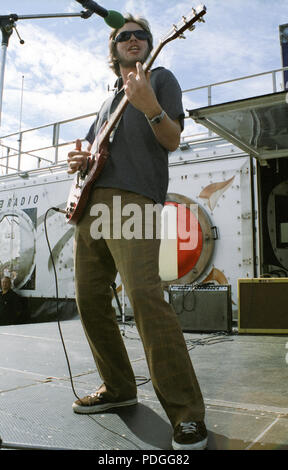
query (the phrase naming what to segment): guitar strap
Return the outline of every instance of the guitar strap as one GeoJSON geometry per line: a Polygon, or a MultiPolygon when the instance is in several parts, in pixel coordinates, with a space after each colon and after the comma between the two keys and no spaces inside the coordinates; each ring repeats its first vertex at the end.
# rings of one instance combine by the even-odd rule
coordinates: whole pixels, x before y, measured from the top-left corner
{"type": "MultiPolygon", "coordinates": [[[[108,122],[110,119],[111,113],[115,110],[124,95],[124,90],[122,85],[123,81],[122,82],[122,77],[119,77],[116,82],[115,85],[113,98],[110,104],[108,114],[108,122]]],[[[109,142],[112,143],[114,139],[115,134],[122,119],[123,114],[121,114],[121,115],[109,137],[109,142]]]]}
{"type": "MultiPolygon", "coordinates": [[[[94,124],[94,135],[96,136],[99,130],[98,121],[99,123],[99,118],[104,107],[108,107],[108,111],[105,121],[109,121],[111,116],[121,100],[124,95],[122,85],[122,78],[118,78],[112,90],[112,95],[105,100],[101,106],[94,124]]],[[[112,143],[117,129],[122,119],[122,114],[115,126],[109,137],[109,142],[112,143]]],[[[102,122],[101,126],[104,124],[102,122]]]]}

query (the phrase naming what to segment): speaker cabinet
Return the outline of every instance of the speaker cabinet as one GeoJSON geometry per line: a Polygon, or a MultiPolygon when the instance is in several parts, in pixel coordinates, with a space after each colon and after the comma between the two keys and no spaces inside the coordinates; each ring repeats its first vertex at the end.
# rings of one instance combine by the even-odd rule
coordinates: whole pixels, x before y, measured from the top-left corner
{"type": "Polygon", "coordinates": [[[251,279],[238,279],[238,331],[239,333],[288,334],[288,278],[253,278],[251,279]]]}
{"type": "Polygon", "coordinates": [[[232,328],[232,314],[231,289],[231,285],[207,285],[203,284],[198,286],[188,285],[170,285],[168,290],[169,294],[169,302],[174,309],[178,317],[182,330],[189,332],[213,332],[220,331],[231,332],[232,328]]]}

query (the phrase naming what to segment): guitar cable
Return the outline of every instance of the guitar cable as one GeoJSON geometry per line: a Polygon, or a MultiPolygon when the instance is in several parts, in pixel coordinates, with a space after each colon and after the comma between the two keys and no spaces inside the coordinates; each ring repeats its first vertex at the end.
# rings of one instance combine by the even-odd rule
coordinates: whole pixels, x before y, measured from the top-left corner
{"type": "MultiPolygon", "coordinates": [[[[81,399],[78,395],[75,389],[73,381],[73,377],[72,373],[69,359],[67,351],[65,344],[61,326],[59,318],[59,305],[58,307],[59,295],[57,273],[52,251],[49,240],[47,228],[47,219],[48,213],[52,210],[56,212],[66,213],[65,211],[59,208],[55,207],[50,207],[46,212],[44,218],[44,228],[46,240],[49,252],[51,259],[53,269],[55,281],[56,301],[56,305],[57,323],[60,336],[68,368],[70,381],[72,390],[74,395],[77,399],[81,401],[81,399]]],[[[123,439],[133,445],[139,450],[142,448],[130,439],[115,431],[105,426],[94,418],[94,417],[88,414],[86,415],[99,425],[99,426],[108,431],[123,439]]],[[[143,381],[137,385],[137,387],[148,383],[151,379],[144,376],[135,376],[135,380],[141,380],[143,381]]]]}
{"type": "MultiPolygon", "coordinates": [[[[73,382],[73,378],[68,355],[65,345],[64,339],[59,318],[59,306],[58,308],[59,294],[57,273],[52,251],[49,240],[47,228],[47,219],[48,213],[52,210],[56,212],[66,213],[66,211],[56,207],[50,207],[46,212],[44,218],[44,226],[45,236],[49,252],[51,259],[53,269],[55,281],[56,305],[56,310],[57,322],[60,336],[64,351],[65,356],[67,363],[72,390],[74,394],[77,399],[81,400],[77,394],[73,382]]],[[[122,313],[121,305],[117,296],[116,285],[114,282],[111,287],[112,287],[116,300],[121,315],[122,313]]],[[[149,382],[151,379],[144,376],[135,376],[135,380],[143,380],[137,386],[143,385],[149,382]]],[[[125,323],[122,315],[122,322],[125,326],[125,323]]]]}
{"type": "Polygon", "coordinates": [[[56,304],[56,315],[58,328],[63,348],[67,364],[69,375],[71,386],[73,392],[75,397],[80,400],[80,399],[76,392],[74,387],[73,378],[67,351],[66,348],[63,335],[59,318],[59,296],[58,281],[57,274],[52,251],[49,240],[47,229],[47,219],[48,213],[52,210],[60,213],[60,209],[55,207],[50,207],[46,212],[44,218],[44,228],[46,240],[53,268],[55,282],[56,304]]]}

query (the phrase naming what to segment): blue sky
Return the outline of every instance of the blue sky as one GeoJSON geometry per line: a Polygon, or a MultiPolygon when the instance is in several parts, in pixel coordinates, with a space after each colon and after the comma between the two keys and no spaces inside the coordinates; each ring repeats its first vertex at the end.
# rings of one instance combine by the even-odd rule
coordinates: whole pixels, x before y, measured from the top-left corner
{"type": "MultiPolygon", "coordinates": [[[[1,126],[0,135],[19,131],[22,79],[24,75],[23,110],[21,128],[26,129],[96,111],[107,93],[107,86],[113,84],[114,76],[107,66],[107,46],[110,29],[100,16],[93,15],[90,19],[75,18],[18,20],[15,25],[26,44],[21,45],[15,32],[11,36],[7,52],[1,126]]],[[[282,67],[278,25],[288,23],[288,0],[206,0],[207,11],[205,24],[199,23],[192,33],[188,32],[186,40],[177,40],[165,46],[156,63],[170,68],[177,77],[183,90],[282,67]]],[[[162,0],[129,0],[123,1],[107,0],[99,3],[105,8],[144,16],[149,20],[154,36],[155,45],[174,24],[201,2],[162,0]]],[[[74,0],[50,0],[45,2],[37,0],[0,0],[0,15],[15,13],[19,15],[79,12],[84,8],[74,0]]],[[[192,97],[186,98],[186,107],[197,107],[200,103],[192,97]]],[[[258,80],[252,84],[251,94],[260,87],[258,80]]],[[[245,82],[238,82],[237,90],[240,94],[245,82]]],[[[225,92],[220,98],[225,101],[225,92]]]]}

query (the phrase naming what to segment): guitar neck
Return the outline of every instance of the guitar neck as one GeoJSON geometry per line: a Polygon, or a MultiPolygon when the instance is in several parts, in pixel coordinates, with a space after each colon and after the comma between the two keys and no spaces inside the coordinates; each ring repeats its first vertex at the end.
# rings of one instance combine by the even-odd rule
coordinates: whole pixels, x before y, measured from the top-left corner
{"type": "MultiPolygon", "coordinates": [[[[105,131],[104,139],[103,140],[107,139],[108,140],[110,135],[120,119],[126,108],[129,103],[129,101],[126,96],[125,94],[124,96],[120,102],[116,109],[110,117],[110,118],[106,126],[105,131]]],[[[157,47],[153,52],[151,56],[147,62],[143,65],[144,73],[148,72],[151,68],[157,57],[164,46],[165,44],[162,42],[160,42],[157,47]]]]}

